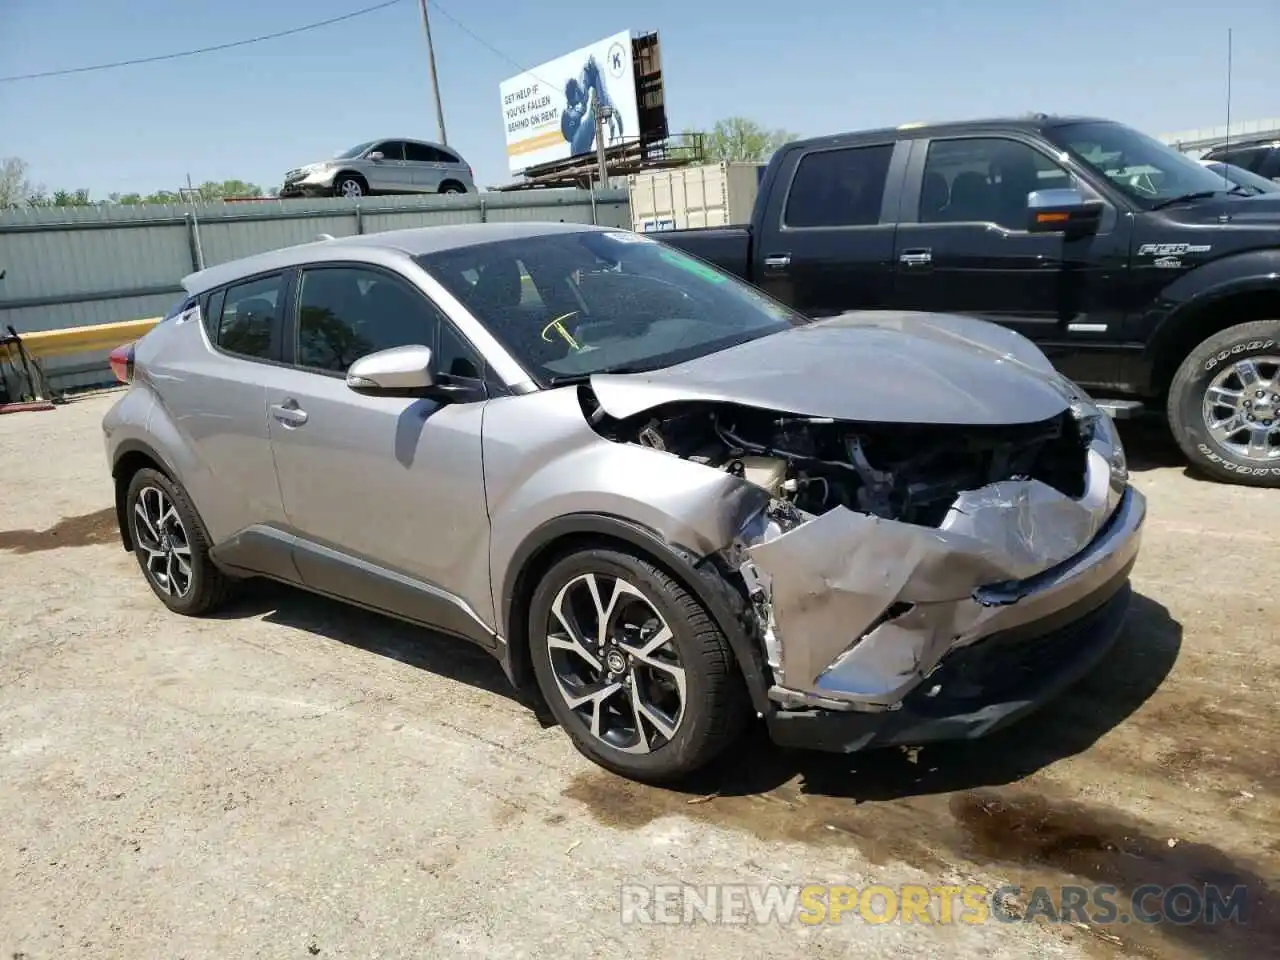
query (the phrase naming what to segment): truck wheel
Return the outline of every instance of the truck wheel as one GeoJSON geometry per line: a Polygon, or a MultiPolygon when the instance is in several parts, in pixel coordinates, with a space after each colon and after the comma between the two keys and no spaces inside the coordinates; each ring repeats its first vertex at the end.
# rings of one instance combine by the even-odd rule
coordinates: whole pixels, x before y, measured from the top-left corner
{"type": "Polygon", "coordinates": [[[1180,366],[1171,382],[1167,410],[1170,426],[1178,444],[1194,465],[1217,480],[1250,486],[1280,487],[1280,318],[1235,325],[1208,338],[1193,349],[1180,366]]]}

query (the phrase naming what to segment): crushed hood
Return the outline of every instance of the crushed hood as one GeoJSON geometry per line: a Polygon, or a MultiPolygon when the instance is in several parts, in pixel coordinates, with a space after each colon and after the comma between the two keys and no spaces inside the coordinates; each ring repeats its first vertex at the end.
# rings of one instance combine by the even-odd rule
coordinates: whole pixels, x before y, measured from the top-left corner
{"type": "Polygon", "coordinates": [[[850,313],[790,329],[661,370],[639,374],[602,374],[591,377],[591,387],[607,414],[620,419],[672,402],[705,401],[727,402],[807,416],[880,423],[995,425],[1040,422],[1061,414],[1070,403],[1060,381],[1043,354],[1021,335],[1000,326],[963,316],[879,311],[850,313]]]}

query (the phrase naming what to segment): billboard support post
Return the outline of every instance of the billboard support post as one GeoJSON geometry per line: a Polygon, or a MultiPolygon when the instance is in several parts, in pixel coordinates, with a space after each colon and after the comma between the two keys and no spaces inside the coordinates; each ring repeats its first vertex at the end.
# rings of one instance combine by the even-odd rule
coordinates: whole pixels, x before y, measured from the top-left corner
{"type": "Polygon", "coordinates": [[[438,81],[436,65],[427,7],[427,0],[419,0],[422,21],[426,38],[429,69],[437,118],[440,143],[447,146],[447,137],[438,81]]]}
{"type": "Polygon", "coordinates": [[[597,149],[598,173],[601,189],[607,189],[609,182],[606,142],[606,126],[613,113],[612,108],[606,105],[597,107],[595,118],[595,137],[597,149]]]}

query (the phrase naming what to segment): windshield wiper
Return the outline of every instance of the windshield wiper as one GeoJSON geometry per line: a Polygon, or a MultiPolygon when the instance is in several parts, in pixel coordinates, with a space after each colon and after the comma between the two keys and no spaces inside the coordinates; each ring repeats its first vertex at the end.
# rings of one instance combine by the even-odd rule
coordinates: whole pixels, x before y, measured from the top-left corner
{"type": "Polygon", "coordinates": [[[1162,200],[1152,206],[1151,210],[1159,210],[1174,204],[1182,202],[1188,202],[1200,199],[1204,199],[1212,197],[1223,191],[1215,190],[1202,190],[1190,192],[1162,200]]]}
{"type": "Polygon", "coordinates": [[[557,374],[546,378],[546,382],[553,386],[585,381],[596,374],[627,374],[651,371],[653,367],[639,363],[621,364],[577,374],[557,374]]]}

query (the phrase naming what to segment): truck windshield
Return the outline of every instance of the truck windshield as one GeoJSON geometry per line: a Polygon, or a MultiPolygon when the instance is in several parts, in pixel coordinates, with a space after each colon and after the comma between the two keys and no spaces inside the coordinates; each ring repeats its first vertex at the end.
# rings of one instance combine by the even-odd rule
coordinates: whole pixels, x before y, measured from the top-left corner
{"type": "Polygon", "coordinates": [[[669,366],[808,322],[804,317],[769,298],[741,280],[680,251],[630,232],[585,230],[581,232],[547,234],[460,247],[417,257],[417,262],[457,297],[543,386],[571,382],[599,372],[636,372],[669,366]]]}
{"type": "Polygon", "coordinates": [[[1149,208],[1182,196],[1229,192],[1231,185],[1193,159],[1151,137],[1122,124],[1107,122],[1081,122],[1052,127],[1044,131],[1046,138],[1085,165],[1100,173],[1127,195],[1144,207],[1149,208]]]}

